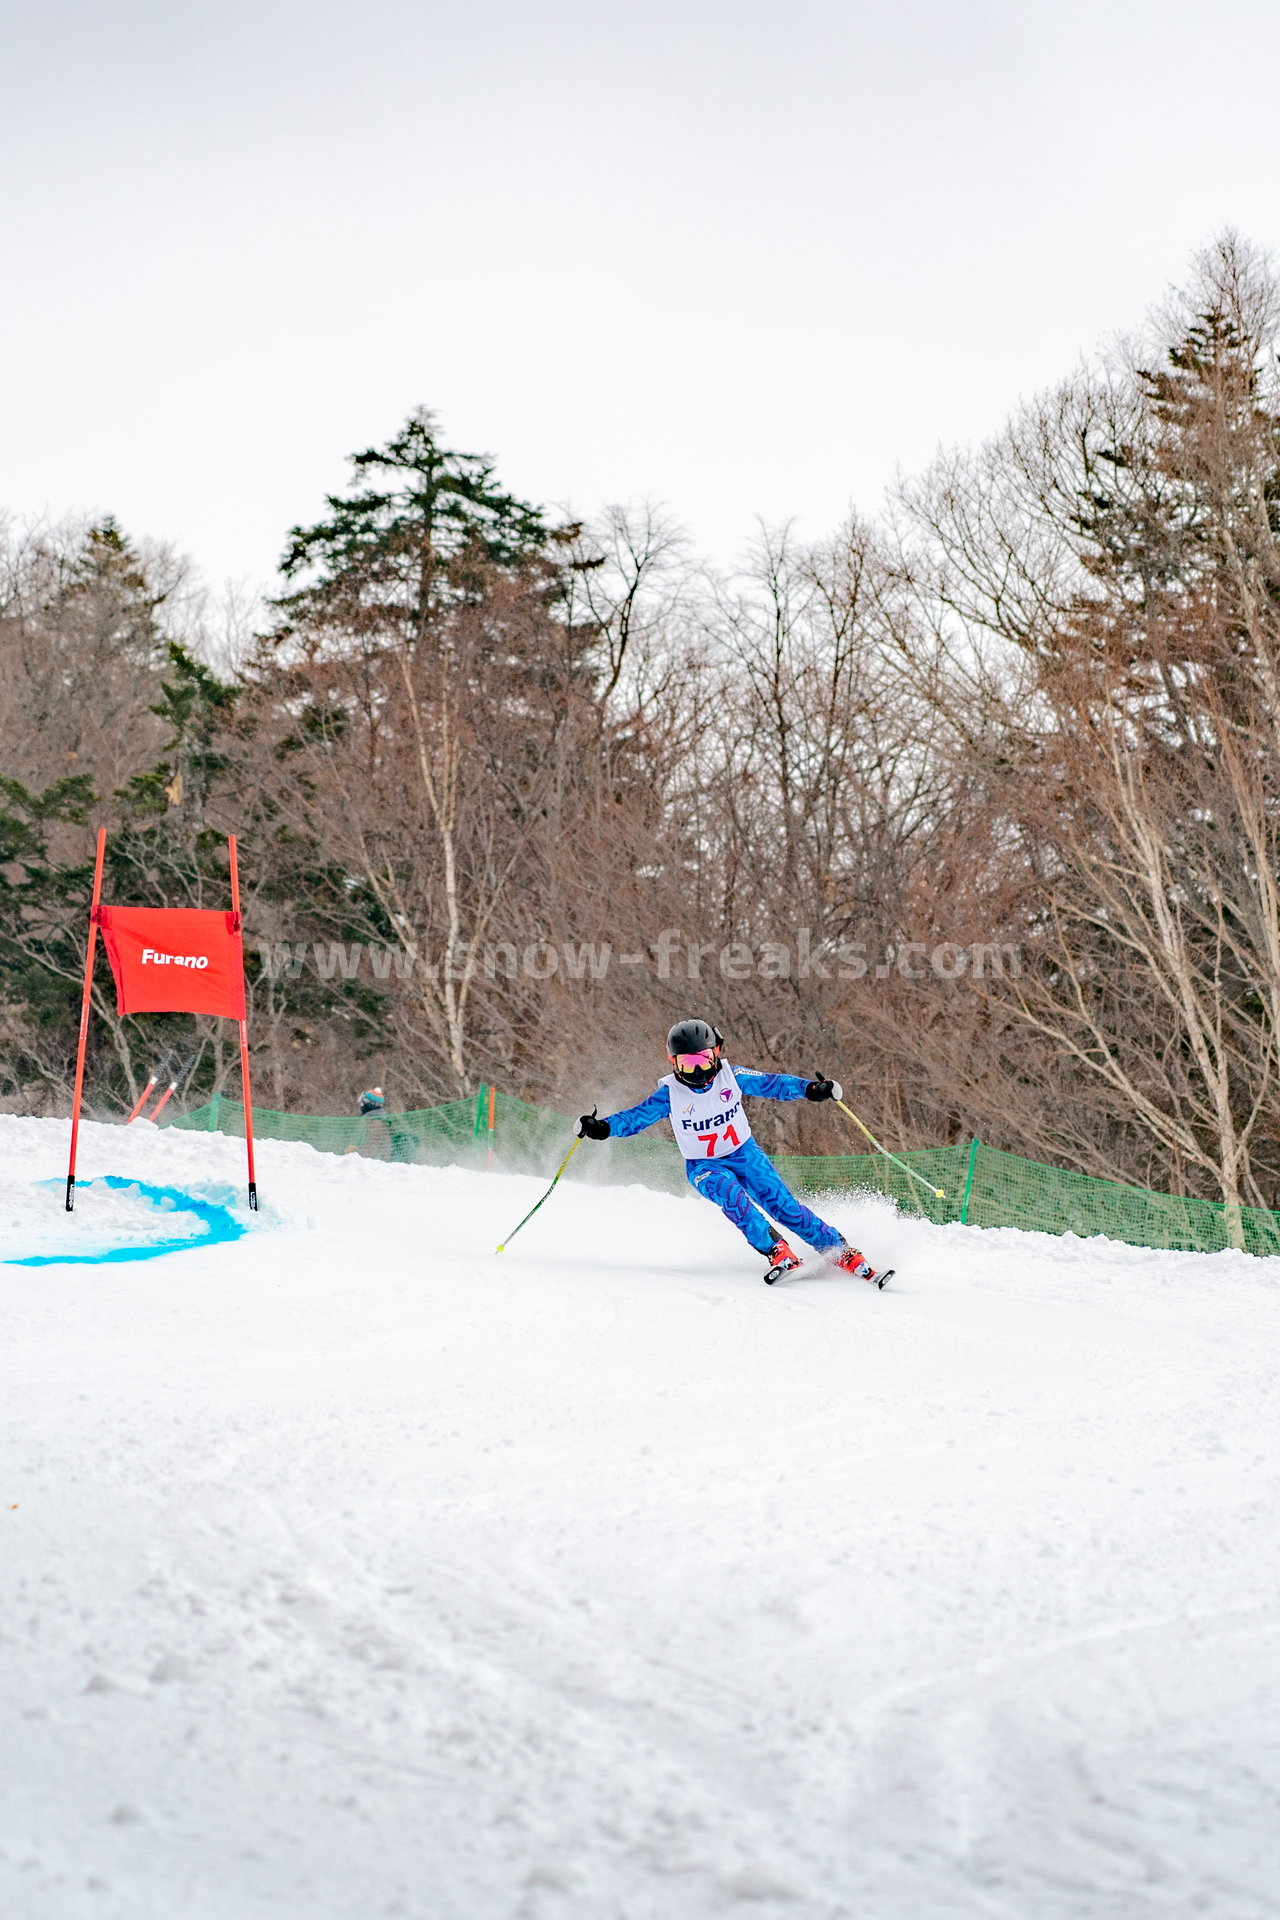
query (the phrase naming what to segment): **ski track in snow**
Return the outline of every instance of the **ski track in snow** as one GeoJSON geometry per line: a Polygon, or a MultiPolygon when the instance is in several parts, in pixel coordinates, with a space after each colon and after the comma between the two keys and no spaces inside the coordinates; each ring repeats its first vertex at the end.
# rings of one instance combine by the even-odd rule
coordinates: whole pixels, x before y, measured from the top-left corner
{"type": "MultiPolygon", "coordinates": [[[[243,1143],[218,1136],[86,1126],[81,1173],[125,1175],[231,1204],[250,1227],[244,1239],[131,1265],[0,1269],[0,1912],[9,1920],[990,1920],[1253,1920],[1280,1913],[1280,1443],[1276,1379],[1280,1262],[1151,1252],[1100,1241],[926,1226],[873,1199],[832,1202],[835,1221],[898,1279],[886,1294],[831,1272],[765,1289],[759,1259],[699,1200],[566,1182],[502,1257],[492,1250],[541,1190],[532,1178],[376,1164],[273,1142],[260,1147],[261,1216],[243,1209],[243,1143]]],[[[70,1222],[37,1186],[65,1164],[66,1124],[0,1118],[0,1259],[174,1232],[120,1190],[87,1189],[70,1222]]]]}

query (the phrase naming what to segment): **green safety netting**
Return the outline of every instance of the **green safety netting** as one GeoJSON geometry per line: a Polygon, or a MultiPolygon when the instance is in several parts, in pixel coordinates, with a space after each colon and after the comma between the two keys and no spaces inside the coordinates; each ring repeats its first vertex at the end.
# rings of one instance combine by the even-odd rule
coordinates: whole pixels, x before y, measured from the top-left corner
{"type": "Polygon", "coordinates": [[[1057,1234],[1102,1235],[1139,1246],[1206,1252],[1235,1246],[1256,1254],[1280,1254],[1280,1213],[1256,1208],[1228,1209],[1223,1203],[1150,1191],[1054,1167],[976,1142],[905,1152],[899,1157],[945,1193],[940,1200],[879,1154],[776,1158],[779,1170],[797,1192],[869,1190],[888,1195],[902,1209],[938,1222],[961,1221],[984,1227],[1011,1227],[1057,1234]]]}
{"type": "MultiPolygon", "coordinates": [[[[1108,1237],[1138,1246],[1210,1252],[1234,1245],[1256,1254],[1280,1254],[1280,1213],[1151,1191],[1053,1167],[975,1142],[905,1152],[899,1157],[929,1183],[927,1189],[882,1155],[777,1156],[778,1169],[795,1191],[805,1194],[875,1192],[891,1198],[900,1209],[940,1222],[1108,1237]],[[944,1188],[941,1200],[930,1189],[944,1188]]],[[[321,1151],[420,1164],[458,1164],[551,1175],[575,1136],[574,1120],[484,1087],[476,1097],[419,1110],[358,1118],[290,1114],[254,1107],[255,1137],[302,1142],[321,1151]]],[[[592,1144],[574,1157],[565,1176],[602,1184],[640,1184],[675,1194],[687,1191],[681,1161],[670,1139],[655,1134],[592,1144]]],[[[169,1122],[177,1128],[244,1135],[243,1107],[220,1097],[169,1122]]]]}
{"type": "MultiPolygon", "coordinates": [[[[575,1137],[577,1121],[482,1086],[477,1097],[423,1109],[360,1118],[288,1114],[254,1106],[254,1137],[302,1142],[322,1151],[421,1164],[501,1165],[502,1170],[549,1174],[557,1166],[575,1137]]],[[[593,1144],[590,1159],[571,1165],[569,1175],[608,1184],[638,1183],[673,1192],[684,1191],[683,1169],[669,1138],[665,1142],[655,1135],[593,1144]]],[[[243,1106],[238,1102],[221,1097],[172,1120],[174,1127],[244,1136],[243,1106]]]]}

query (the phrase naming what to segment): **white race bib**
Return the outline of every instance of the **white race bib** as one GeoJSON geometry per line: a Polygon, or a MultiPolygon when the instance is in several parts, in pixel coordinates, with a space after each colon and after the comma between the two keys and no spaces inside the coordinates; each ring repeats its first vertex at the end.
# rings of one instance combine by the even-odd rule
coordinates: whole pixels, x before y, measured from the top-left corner
{"type": "Polygon", "coordinates": [[[670,1092],[671,1124],[677,1142],[686,1160],[716,1159],[732,1152],[751,1137],[751,1128],[744,1111],[741,1092],[731,1067],[723,1064],[711,1085],[699,1093],[683,1085],[673,1073],[663,1079],[670,1092]]]}

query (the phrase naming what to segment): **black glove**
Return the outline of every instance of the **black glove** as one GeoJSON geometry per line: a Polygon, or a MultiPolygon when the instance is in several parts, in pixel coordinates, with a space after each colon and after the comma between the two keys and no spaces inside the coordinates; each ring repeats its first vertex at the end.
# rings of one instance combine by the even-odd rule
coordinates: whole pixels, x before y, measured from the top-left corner
{"type": "Polygon", "coordinates": [[[804,1091],[806,1100],[817,1102],[831,1099],[840,1100],[843,1096],[843,1089],[839,1083],[816,1072],[814,1079],[807,1084],[804,1091]]]}
{"type": "Polygon", "coordinates": [[[578,1137],[602,1140],[610,1137],[610,1125],[608,1120],[597,1118],[597,1109],[593,1108],[592,1113],[581,1115],[578,1133],[578,1137]]]}

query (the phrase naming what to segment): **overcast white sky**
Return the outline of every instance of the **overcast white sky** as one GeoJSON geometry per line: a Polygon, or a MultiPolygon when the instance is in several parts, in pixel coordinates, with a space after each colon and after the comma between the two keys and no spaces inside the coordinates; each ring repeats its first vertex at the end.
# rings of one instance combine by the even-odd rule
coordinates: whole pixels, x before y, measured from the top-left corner
{"type": "Polygon", "coordinates": [[[1201,243],[1229,223],[1268,247],[1280,244],[1276,75],[1280,70],[1280,6],[1271,0],[614,0],[1,0],[0,228],[7,285],[0,307],[0,505],[22,512],[114,511],[130,531],[174,540],[215,580],[268,578],[291,522],[316,516],[352,450],[386,438],[416,402],[438,409],[451,444],[496,455],[503,480],[524,495],[589,512],[604,501],[657,495],[685,519],[703,548],[731,558],[760,514],[818,535],[946,441],[980,436],[1111,330],[1136,325],[1201,243]]]}

